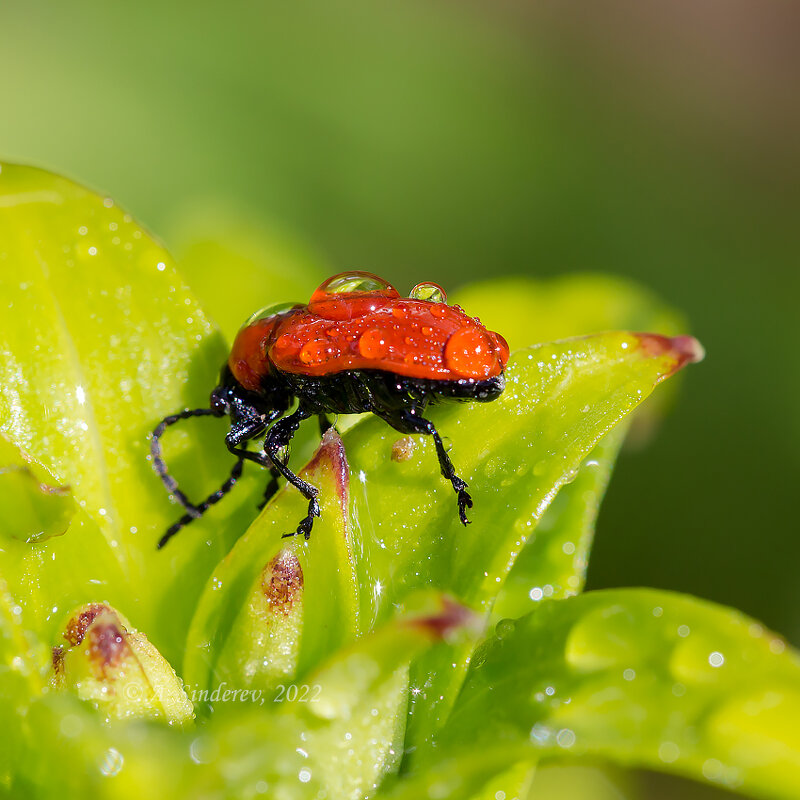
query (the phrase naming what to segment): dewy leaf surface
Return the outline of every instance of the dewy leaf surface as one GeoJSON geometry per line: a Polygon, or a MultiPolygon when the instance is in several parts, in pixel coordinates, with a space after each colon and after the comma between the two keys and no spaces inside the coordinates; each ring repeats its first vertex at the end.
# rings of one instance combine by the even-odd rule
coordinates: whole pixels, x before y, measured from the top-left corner
{"type": "MultiPolygon", "coordinates": [[[[36,544],[4,540],[0,560],[10,590],[31,617],[27,623],[51,641],[69,607],[99,599],[111,601],[174,662],[197,592],[236,534],[236,500],[227,506],[224,525],[216,510],[182,539],[181,546],[157,554],[154,546],[167,524],[179,515],[148,463],[148,434],[163,415],[187,406],[204,405],[225,356],[225,345],[176,273],[167,252],[111,201],[55,175],[31,168],[5,164],[0,167],[0,296],[3,310],[0,336],[0,434],[61,485],[68,485],[80,511],[65,535],[36,544]]],[[[231,466],[219,444],[213,459],[209,436],[220,431],[210,421],[164,438],[168,459],[191,496],[203,497],[220,483],[231,466]]]]}
{"type": "MultiPolygon", "coordinates": [[[[392,617],[414,591],[432,586],[447,591],[476,610],[487,613],[516,556],[561,486],[573,479],[585,455],[662,380],[698,354],[693,340],[611,333],[530,348],[514,355],[507,371],[508,387],[499,400],[485,405],[444,405],[432,410],[432,418],[451,445],[451,456],[474,496],[473,524],[464,529],[458,521],[454,493],[440,477],[431,442],[418,436],[410,458],[392,460],[393,445],[400,436],[379,420],[370,417],[343,435],[349,467],[349,508],[359,625],[361,632],[392,617]]],[[[186,673],[188,681],[205,684],[212,679],[217,660],[224,656],[229,633],[242,613],[263,569],[277,553],[281,534],[292,530],[304,512],[304,502],[293,488],[284,489],[219,568],[206,590],[191,632],[186,673]]],[[[431,724],[430,707],[443,703],[438,713],[444,713],[468,661],[469,647],[463,647],[455,657],[439,655],[419,666],[413,684],[414,714],[431,724]]],[[[338,510],[325,510],[308,543],[299,544],[310,552],[327,545],[323,537],[337,539],[338,510]]],[[[332,589],[330,575],[318,590],[337,603],[342,589],[332,589]]],[[[335,494],[327,470],[311,480],[324,481],[322,499],[335,494]]]]}
{"type": "Polygon", "coordinates": [[[346,433],[344,440],[352,477],[351,506],[355,525],[360,530],[366,553],[359,563],[361,583],[378,588],[364,595],[367,614],[381,616],[411,590],[432,585],[450,592],[476,609],[488,609],[521,546],[525,543],[559,488],[574,479],[578,466],[597,441],[629,413],[665,378],[699,354],[695,340],[615,332],[542,345],[514,353],[507,369],[507,388],[497,401],[485,404],[443,405],[431,408],[429,415],[450,445],[450,455],[459,473],[468,482],[475,504],[470,514],[473,523],[465,528],[459,523],[453,489],[440,477],[431,440],[418,436],[412,457],[398,462],[390,457],[398,434],[376,418],[370,418],[346,433]]]}
{"type": "Polygon", "coordinates": [[[14,447],[0,437],[0,541],[9,538],[29,542],[41,541],[65,533],[77,509],[68,486],[53,486],[52,477],[39,468],[40,475],[36,475],[14,447]]]}
{"type": "MultiPolygon", "coordinates": [[[[507,389],[496,402],[467,408],[440,406],[430,416],[451,445],[451,459],[468,484],[475,502],[471,525],[463,529],[457,518],[452,490],[441,480],[431,480],[438,470],[430,441],[418,442],[415,457],[398,465],[389,456],[396,435],[371,419],[349,432],[345,440],[353,478],[353,515],[365,546],[359,581],[376,589],[361,596],[370,601],[364,617],[379,619],[408,592],[429,584],[449,592],[471,608],[488,613],[495,597],[516,558],[560,488],[575,478],[581,462],[603,437],[650,393],[653,387],[696,354],[694,340],[670,340],[622,333],[612,333],[538,346],[515,354],[509,364],[507,389]]],[[[445,717],[470,657],[466,646],[448,658],[422,659],[412,670],[413,702],[408,736],[413,748],[428,739],[431,731],[445,717]]]]}
{"type": "MultiPolygon", "coordinates": [[[[586,274],[543,280],[517,277],[470,285],[456,292],[454,300],[479,317],[489,328],[501,331],[513,350],[540,342],[548,342],[566,337],[612,330],[648,330],[674,336],[686,331],[686,321],[647,290],[630,282],[609,276],[586,274]]],[[[634,438],[638,440],[650,434],[662,414],[674,387],[669,386],[662,389],[627,419],[602,439],[581,465],[574,481],[562,489],[542,518],[535,537],[530,538],[516,560],[498,595],[492,614],[495,621],[507,616],[520,616],[536,607],[540,602],[576,594],[583,588],[597,515],[618,452],[633,422],[634,438]]]]}
{"type": "Polygon", "coordinates": [[[534,758],[600,756],[620,763],[676,772],[765,798],[796,798],[800,792],[800,739],[795,722],[800,712],[800,658],[779,638],[739,612],[693,598],[663,591],[636,589],[595,592],[547,604],[520,619],[500,622],[494,635],[474,655],[466,683],[432,753],[434,758],[466,757],[466,753],[501,743],[518,756],[521,743],[534,758]]]}
{"type": "Polygon", "coordinates": [[[295,530],[308,504],[293,487],[284,487],[216,569],[201,600],[190,631],[185,662],[186,680],[201,687],[217,680],[227,680],[236,685],[255,685],[269,690],[280,680],[309,671],[328,655],[364,631],[361,616],[360,585],[356,579],[356,552],[361,546],[355,541],[349,513],[350,476],[341,439],[330,429],[313,459],[300,474],[320,490],[321,515],[308,542],[301,536],[281,538],[295,530]],[[272,668],[277,659],[289,666],[280,676],[272,668]],[[285,624],[290,614],[294,623],[285,624]]]}
{"type": "Polygon", "coordinates": [[[314,695],[313,702],[297,704],[297,712],[305,722],[305,748],[316,773],[333,796],[339,798],[361,798],[370,797],[384,776],[395,769],[401,757],[406,719],[408,668],[413,658],[426,650],[443,646],[442,641],[458,638],[474,624],[473,616],[464,608],[433,591],[416,597],[414,613],[396,617],[385,625],[340,650],[307,679],[314,695]]]}

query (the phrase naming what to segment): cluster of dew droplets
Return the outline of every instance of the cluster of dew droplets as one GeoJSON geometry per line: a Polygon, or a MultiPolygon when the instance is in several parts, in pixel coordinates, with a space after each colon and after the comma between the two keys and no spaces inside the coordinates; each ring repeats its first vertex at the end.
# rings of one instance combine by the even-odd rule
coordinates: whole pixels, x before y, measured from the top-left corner
{"type": "Polygon", "coordinates": [[[280,336],[274,344],[274,354],[279,359],[295,352],[300,363],[309,368],[321,368],[348,354],[372,362],[380,362],[392,356],[402,359],[409,367],[442,364],[458,375],[487,376],[496,365],[495,343],[479,324],[465,324],[447,338],[436,323],[461,310],[448,308],[446,292],[439,285],[432,282],[419,283],[410,291],[409,300],[424,303],[423,319],[415,319],[420,312],[413,303],[402,301],[396,289],[386,281],[370,273],[355,271],[334,275],[319,286],[308,303],[308,311],[319,319],[331,321],[331,326],[306,342],[290,330],[280,336]],[[360,332],[348,324],[382,309],[391,310],[391,324],[371,325],[360,332]],[[429,315],[427,325],[424,316],[429,315]]]}

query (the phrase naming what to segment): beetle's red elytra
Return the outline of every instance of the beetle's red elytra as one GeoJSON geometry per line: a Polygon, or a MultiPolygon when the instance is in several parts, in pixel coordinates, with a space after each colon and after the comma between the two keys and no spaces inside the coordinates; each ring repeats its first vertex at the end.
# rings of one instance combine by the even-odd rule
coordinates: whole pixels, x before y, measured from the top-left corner
{"type": "Polygon", "coordinates": [[[332,277],[315,291],[307,306],[299,306],[255,320],[244,327],[235,340],[228,363],[235,378],[247,389],[258,392],[262,375],[272,369],[304,375],[323,376],[348,370],[378,369],[409,377],[436,380],[485,379],[500,375],[508,358],[508,345],[502,337],[486,329],[457,306],[447,306],[444,291],[434,284],[421,284],[440,300],[416,299],[414,292],[421,293],[417,286],[409,298],[402,298],[393,286],[367,273],[349,273],[332,277]],[[342,293],[340,286],[359,279],[369,288],[342,293]]]}
{"type": "Polygon", "coordinates": [[[241,475],[245,459],[270,469],[271,480],[265,493],[265,503],[276,489],[281,475],[309,500],[308,514],[293,533],[309,538],[314,518],[319,517],[318,490],[298,477],[279,455],[304,419],[317,415],[323,430],[329,426],[328,414],[374,413],[403,434],[424,433],[433,437],[442,474],[456,490],[460,520],[467,525],[466,509],[473,506],[464,481],[458,477],[434,425],[422,415],[429,404],[444,400],[487,402],[497,398],[504,388],[503,371],[510,355],[507,343],[500,334],[487,330],[478,319],[468,316],[460,307],[447,305],[445,291],[432,282],[417,284],[406,299],[386,281],[368,272],[353,271],[328,278],[312,295],[307,305],[286,303],[268,307],[252,316],[238,333],[208,408],[188,409],[166,417],[152,433],[152,463],[168,490],[188,512],[163,535],[158,547],[228,493],[241,475]],[[160,439],[166,428],[184,418],[209,415],[230,417],[231,428],[225,439],[229,450],[238,459],[224,485],[198,505],[191,504],[168,471],[161,453],[160,439]],[[262,452],[249,452],[247,442],[266,433],[262,452]],[[296,401],[296,410],[285,416],[296,401]]]}

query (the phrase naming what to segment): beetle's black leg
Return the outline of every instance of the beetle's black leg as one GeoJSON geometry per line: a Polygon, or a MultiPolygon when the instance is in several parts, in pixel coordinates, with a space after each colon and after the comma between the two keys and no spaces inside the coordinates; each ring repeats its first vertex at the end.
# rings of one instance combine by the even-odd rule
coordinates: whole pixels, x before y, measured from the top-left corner
{"type": "Polygon", "coordinates": [[[162,454],[160,440],[166,428],[182,420],[197,416],[219,415],[209,408],[187,409],[164,418],[153,431],[151,435],[151,450],[152,462],[155,470],[160,477],[166,489],[187,511],[187,516],[191,519],[199,518],[203,512],[196,506],[189,501],[187,497],[179,488],[176,480],[170,475],[162,454]]]}
{"type": "Polygon", "coordinates": [[[319,517],[318,489],[299,478],[281,459],[279,455],[280,449],[288,445],[302,421],[310,417],[311,413],[300,406],[293,414],[277,421],[269,430],[265,440],[263,452],[249,452],[236,446],[233,437],[229,433],[228,446],[230,451],[238,456],[251,460],[263,466],[273,468],[298,490],[309,501],[308,514],[300,523],[296,531],[289,534],[284,534],[284,537],[301,534],[309,539],[314,517],[319,517]]]}
{"type": "Polygon", "coordinates": [[[284,534],[284,537],[301,534],[309,540],[314,518],[320,516],[318,498],[319,490],[294,474],[289,467],[280,460],[277,455],[280,448],[287,445],[303,420],[312,415],[301,406],[291,415],[275,423],[268,433],[265,442],[265,450],[278,470],[286,479],[290,483],[297,488],[308,501],[308,514],[299,524],[295,532],[288,534],[284,534]]]}
{"type": "Polygon", "coordinates": [[[264,490],[262,501],[256,506],[259,510],[263,509],[278,490],[279,486],[278,479],[280,475],[280,472],[273,464],[270,468],[270,479],[264,490]]]}
{"type": "Polygon", "coordinates": [[[195,507],[197,514],[187,513],[171,526],[167,530],[158,543],[157,548],[162,549],[170,539],[184,527],[204,513],[213,505],[220,501],[233,487],[241,475],[243,468],[243,461],[240,457],[236,462],[227,480],[222,484],[218,490],[210,495],[201,503],[195,507]]]}
{"type": "MultiPolygon", "coordinates": [[[[432,436],[434,442],[441,471],[444,478],[450,482],[457,495],[460,521],[466,526],[470,521],[466,515],[466,508],[472,508],[473,504],[471,497],[467,491],[467,483],[457,475],[450,459],[445,449],[441,438],[433,423],[410,411],[402,411],[399,416],[402,425],[408,433],[424,433],[432,436]]],[[[396,427],[398,420],[387,420],[396,427]]]]}
{"type": "Polygon", "coordinates": [[[257,413],[250,411],[247,407],[236,408],[236,413],[232,420],[231,429],[226,436],[226,444],[230,452],[242,459],[250,460],[270,470],[270,480],[265,488],[262,502],[257,507],[262,509],[279,488],[278,478],[281,473],[270,458],[263,452],[251,452],[247,450],[246,443],[262,433],[267,425],[267,421],[257,413]]]}
{"type": "MultiPolygon", "coordinates": [[[[263,509],[275,493],[278,491],[279,487],[278,479],[282,473],[280,471],[273,462],[270,468],[270,480],[265,488],[262,502],[258,504],[258,509],[263,509]]],[[[289,457],[288,448],[284,456],[281,460],[284,466],[288,463],[289,457]]]]}
{"type": "Polygon", "coordinates": [[[333,425],[333,424],[330,420],[326,414],[319,414],[318,417],[320,433],[321,436],[325,434],[333,425]]]}

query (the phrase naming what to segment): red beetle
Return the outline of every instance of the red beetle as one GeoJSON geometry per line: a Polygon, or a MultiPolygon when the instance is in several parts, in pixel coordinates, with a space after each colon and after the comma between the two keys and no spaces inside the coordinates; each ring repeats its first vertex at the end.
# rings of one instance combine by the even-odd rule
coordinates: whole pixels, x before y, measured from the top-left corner
{"type": "Polygon", "coordinates": [[[441,471],[457,493],[460,520],[467,525],[466,508],[473,507],[466,483],[457,475],[434,425],[422,415],[428,405],[443,399],[486,402],[498,398],[504,387],[503,373],[509,354],[507,342],[456,306],[447,306],[445,293],[436,283],[419,283],[405,299],[387,282],[367,272],[348,272],[329,278],[315,291],[307,305],[287,304],[269,307],[251,317],[237,335],[217,387],[211,392],[209,408],[186,410],[164,418],[152,434],[152,460],[167,489],[188,511],[162,536],[159,548],[192,519],[198,518],[233,487],[247,459],[270,469],[272,478],[265,492],[265,502],[274,492],[281,475],[308,499],[308,513],[294,533],[309,538],[314,518],[319,516],[318,489],[296,476],[279,455],[304,420],[316,414],[324,431],[329,425],[327,414],[373,413],[404,434],[422,433],[433,436],[441,471]],[[195,507],[179,489],[161,455],[160,438],[167,427],[187,417],[229,415],[232,424],[225,445],[238,458],[228,479],[217,491],[195,507]],[[262,452],[248,452],[246,443],[267,431],[262,452]],[[297,409],[284,416],[296,399],[297,409]]]}

